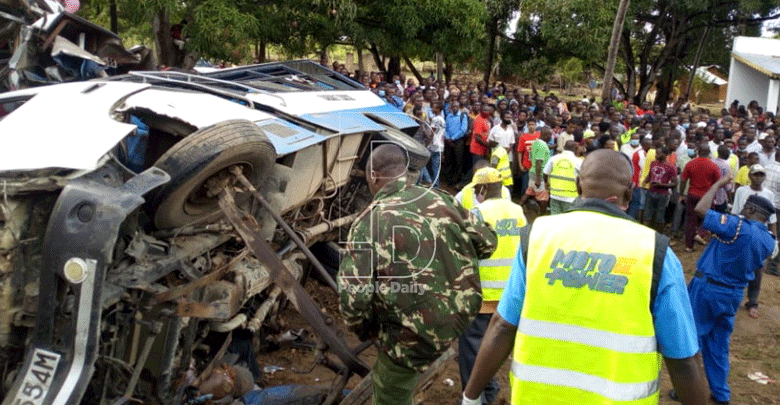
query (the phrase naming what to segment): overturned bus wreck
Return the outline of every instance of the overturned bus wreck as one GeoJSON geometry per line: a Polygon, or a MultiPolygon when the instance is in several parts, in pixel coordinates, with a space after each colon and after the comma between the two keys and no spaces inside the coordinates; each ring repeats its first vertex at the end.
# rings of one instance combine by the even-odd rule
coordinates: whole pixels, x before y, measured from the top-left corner
{"type": "Polygon", "coordinates": [[[407,151],[412,174],[428,162],[428,150],[408,136],[418,128],[415,122],[351,80],[307,61],[241,67],[204,76],[154,72],[134,73],[119,77],[33,88],[0,94],[0,396],[4,405],[35,404],[124,404],[272,403],[361,404],[369,401],[371,383],[365,377],[349,394],[344,388],[352,376],[366,377],[370,368],[359,356],[372,342],[348,346],[341,326],[320,308],[301,285],[310,273],[335,289],[334,273],[319,261],[323,251],[338,254],[334,241],[344,240],[348,226],[371,199],[362,170],[374,145],[394,141],[407,151]],[[320,387],[255,387],[262,376],[254,345],[279,332],[276,319],[287,305],[294,307],[309,324],[316,361],[333,371],[333,379],[320,387]],[[76,108],[63,108],[63,99],[76,108]]]}
{"type": "Polygon", "coordinates": [[[132,70],[155,70],[154,59],[151,50],[144,46],[137,46],[127,51],[118,35],[65,10],[64,6],[55,0],[0,0],[0,92],[62,82],[77,81],[126,73],[132,70]]]}

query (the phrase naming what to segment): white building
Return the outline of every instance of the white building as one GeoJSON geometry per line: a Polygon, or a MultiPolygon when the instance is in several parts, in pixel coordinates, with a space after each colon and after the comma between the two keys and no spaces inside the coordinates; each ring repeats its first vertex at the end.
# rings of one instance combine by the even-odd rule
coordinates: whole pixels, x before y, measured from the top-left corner
{"type": "Polygon", "coordinates": [[[756,100],[761,107],[766,111],[777,113],[780,102],[780,40],[776,39],[756,37],[736,37],[733,44],[727,94],[725,102],[726,106],[735,100],[739,100],[740,104],[746,105],[752,100],[756,100]]]}

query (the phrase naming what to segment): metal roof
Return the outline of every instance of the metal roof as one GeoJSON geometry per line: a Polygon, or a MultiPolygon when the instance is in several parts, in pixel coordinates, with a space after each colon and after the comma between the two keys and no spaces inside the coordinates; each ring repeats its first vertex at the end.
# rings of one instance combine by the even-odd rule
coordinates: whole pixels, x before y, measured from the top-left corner
{"type": "Polygon", "coordinates": [[[765,55],[752,53],[738,52],[732,52],[732,57],[737,60],[766,75],[773,79],[780,79],[780,55],[765,55]]]}
{"type": "Polygon", "coordinates": [[[361,84],[349,78],[309,60],[297,60],[281,62],[268,63],[217,70],[204,75],[212,78],[235,83],[240,83],[261,90],[271,92],[318,91],[339,90],[366,90],[361,84]]]}
{"type": "Polygon", "coordinates": [[[702,66],[696,69],[696,75],[702,79],[705,83],[718,85],[719,86],[728,84],[728,81],[723,79],[720,77],[710,72],[709,69],[715,65],[710,66],[702,66]]]}

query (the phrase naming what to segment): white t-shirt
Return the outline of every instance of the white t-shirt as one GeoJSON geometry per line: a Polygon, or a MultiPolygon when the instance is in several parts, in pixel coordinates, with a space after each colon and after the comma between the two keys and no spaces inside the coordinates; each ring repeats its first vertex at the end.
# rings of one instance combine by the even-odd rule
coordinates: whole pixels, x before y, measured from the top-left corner
{"type": "MultiPolygon", "coordinates": [[[[563,152],[555,155],[549,158],[546,164],[543,169],[543,174],[547,175],[549,176],[552,170],[554,164],[561,159],[568,158],[574,162],[575,172],[576,176],[579,176],[579,174],[583,160],[577,157],[572,151],[564,150],[563,152]]],[[[572,203],[575,201],[576,197],[565,197],[555,196],[551,194],[550,197],[551,198],[561,201],[572,203]]]]}
{"type": "Polygon", "coordinates": [[[492,127],[489,133],[488,137],[488,141],[493,141],[497,142],[500,146],[504,148],[509,152],[508,156],[510,161],[514,160],[513,159],[512,146],[515,142],[515,137],[513,128],[511,126],[507,126],[506,130],[499,125],[492,127]]]}
{"type": "Polygon", "coordinates": [[[428,145],[428,149],[433,152],[442,152],[444,149],[444,139],[446,124],[443,116],[440,114],[433,117],[431,121],[431,126],[433,130],[433,134],[432,139],[430,145],[428,145]]]}
{"type": "Polygon", "coordinates": [[[762,150],[758,152],[759,162],[762,166],[766,166],[770,163],[775,161],[775,153],[777,153],[773,150],[768,154],[763,151],[763,148],[762,150]]]}
{"type": "Polygon", "coordinates": [[[621,145],[620,152],[624,154],[630,159],[631,159],[634,153],[641,149],[641,145],[637,145],[635,148],[628,143],[621,145]]]}
{"type": "MultiPolygon", "coordinates": [[[[740,187],[739,187],[735,193],[733,206],[732,207],[731,213],[738,216],[741,212],[749,196],[754,195],[758,195],[767,199],[771,202],[774,202],[774,192],[762,187],[760,191],[753,190],[750,185],[745,185],[740,187]]],[[[777,218],[775,213],[770,215],[768,222],[770,224],[777,222],[777,218]]]]}

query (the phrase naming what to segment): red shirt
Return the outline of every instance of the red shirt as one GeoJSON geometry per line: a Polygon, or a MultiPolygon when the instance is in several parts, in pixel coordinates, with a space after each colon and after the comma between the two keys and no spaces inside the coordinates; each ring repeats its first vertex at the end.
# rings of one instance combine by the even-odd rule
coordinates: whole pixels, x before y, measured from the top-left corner
{"type": "Polygon", "coordinates": [[[490,125],[487,119],[480,115],[475,118],[469,151],[475,155],[486,156],[488,151],[487,147],[474,140],[478,136],[486,142],[490,131],[490,125]]]}
{"type": "Polygon", "coordinates": [[[530,160],[530,154],[532,145],[534,141],[540,137],[540,132],[539,131],[532,133],[525,133],[521,136],[517,146],[517,150],[522,156],[522,165],[526,170],[530,170],[532,164],[530,160]]]}
{"type": "Polygon", "coordinates": [[[681,177],[681,181],[685,181],[686,179],[690,179],[690,184],[688,194],[697,197],[702,197],[709,189],[721,176],[718,166],[708,158],[697,157],[686,164],[681,177]]]}
{"type": "MultiPolygon", "coordinates": [[[[677,174],[676,167],[666,162],[659,162],[655,159],[650,166],[648,175],[649,179],[649,183],[654,183],[670,184],[677,174]]],[[[669,188],[650,186],[648,191],[659,194],[669,194],[669,188]]]]}

